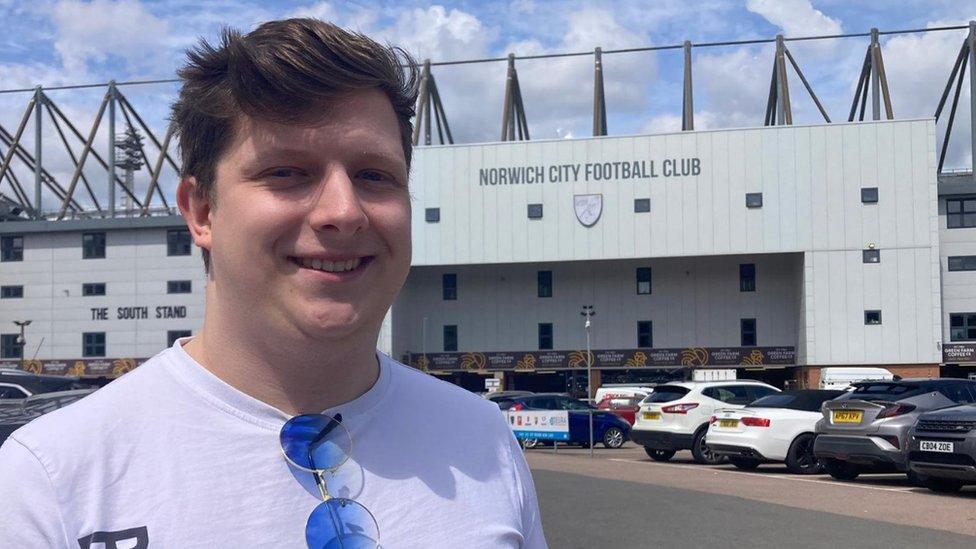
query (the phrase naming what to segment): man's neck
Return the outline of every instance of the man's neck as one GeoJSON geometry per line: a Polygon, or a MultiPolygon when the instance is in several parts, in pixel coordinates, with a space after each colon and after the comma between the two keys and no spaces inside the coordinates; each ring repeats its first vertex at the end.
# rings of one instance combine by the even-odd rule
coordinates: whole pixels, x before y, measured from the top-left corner
{"type": "Polygon", "coordinates": [[[301,336],[286,337],[252,333],[233,322],[222,322],[219,314],[208,306],[203,327],[184,347],[185,351],[202,366],[229,385],[290,415],[319,412],[352,400],[369,390],[379,377],[379,366],[376,355],[374,338],[345,339],[341,341],[311,341],[301,336]]]}

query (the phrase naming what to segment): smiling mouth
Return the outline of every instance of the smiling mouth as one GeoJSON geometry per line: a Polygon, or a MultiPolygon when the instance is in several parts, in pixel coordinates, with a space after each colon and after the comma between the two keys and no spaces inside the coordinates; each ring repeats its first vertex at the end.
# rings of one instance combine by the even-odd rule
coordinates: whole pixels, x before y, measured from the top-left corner
{"type": "Polygon", "coordinates": [[[303,268],[332,273],[346,273],[362,269],[372,261],[373,256],[367,256],[339,261],[330,261],[313,258],[288,257],[290,261],[303,268]]]}

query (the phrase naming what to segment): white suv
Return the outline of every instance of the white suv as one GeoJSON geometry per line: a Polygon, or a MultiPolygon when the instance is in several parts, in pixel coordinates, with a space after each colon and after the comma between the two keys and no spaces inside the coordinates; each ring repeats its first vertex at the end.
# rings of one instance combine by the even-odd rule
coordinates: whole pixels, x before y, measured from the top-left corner
{"type": "Polygon", "coordinates": [[[667,461],[679,450],[691,449],[695,461],[704,464],[720,463],[725,457],[714,455],[705,443],[705,435],[708,429],[710,417],[719,409],[737,409],[779,390],[762,382],[746,380],[699,382],[693,381],[673,382],[655,387],[654,392],[641,402],[630,437],[635,443],[644,446],[647,453],[654,460],[667,461]]]}

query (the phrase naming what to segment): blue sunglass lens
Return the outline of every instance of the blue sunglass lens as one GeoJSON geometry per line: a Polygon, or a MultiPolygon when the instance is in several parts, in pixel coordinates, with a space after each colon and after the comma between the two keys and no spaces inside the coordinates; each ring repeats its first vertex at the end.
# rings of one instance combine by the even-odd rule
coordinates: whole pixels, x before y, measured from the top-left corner
{"type": "Polygon", "coordinates": [[[332,498],[318,505],[308,518],[306,529],[306,541],[310,549],[377,549],[379,534],[375,519],[367,509],[355,501],[342,498],[332,498]]]}
{"type": "Polygon", "coordinates": [[[324,471],[337,468],[345,462],[351,451],[351,438],[346,428],[332,417],[320,414],[306,414],[291,418],[280,430],[280,442],[287,459],[298,467],[308,470],[324,471]]]}

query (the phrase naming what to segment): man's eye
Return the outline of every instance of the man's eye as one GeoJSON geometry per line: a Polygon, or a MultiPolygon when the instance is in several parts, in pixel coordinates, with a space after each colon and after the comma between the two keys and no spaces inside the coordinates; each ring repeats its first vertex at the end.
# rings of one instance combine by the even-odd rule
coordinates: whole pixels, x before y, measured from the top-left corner
{"type": "Polygon", "coordinates": [[[265,177],[278,178],[287,178],[296,177],[302,175],[300,171],[293,168],[289,168],[283,167],[281,168],[275,168],[265,173],[265,177]]]}
{"type": "Polygon", "coordinates": [[[364,170],[356,174],[358,178],[370,181],[381,182],[387,182],[396,183],[396,179],[388,174],[384,172],[376,170],[364,170]]]}

